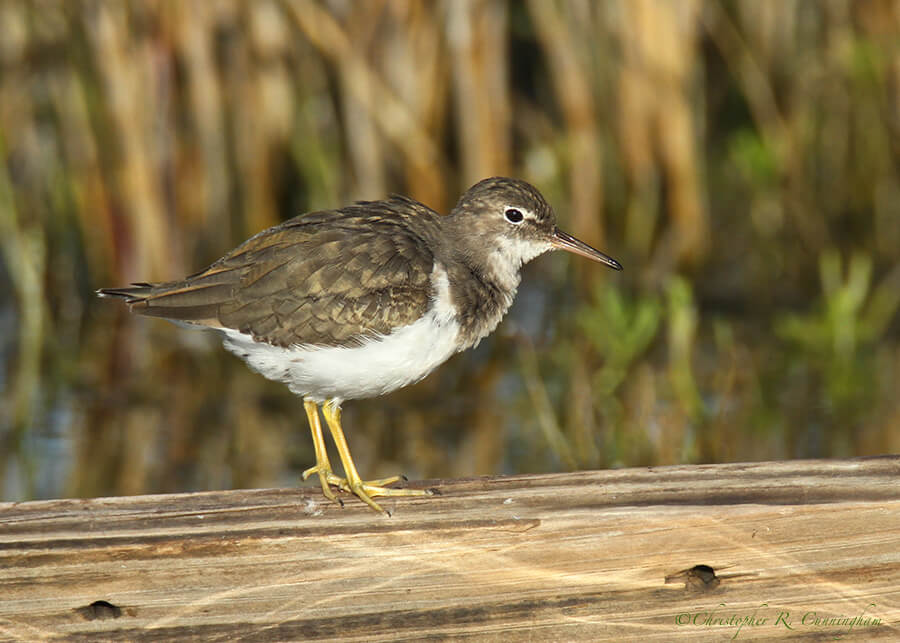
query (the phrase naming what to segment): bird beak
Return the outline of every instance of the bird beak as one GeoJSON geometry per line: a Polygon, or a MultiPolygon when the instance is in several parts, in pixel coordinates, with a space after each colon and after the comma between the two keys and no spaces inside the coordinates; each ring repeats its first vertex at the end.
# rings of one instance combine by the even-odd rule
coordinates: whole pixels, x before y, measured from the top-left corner
{"type": "Polygon", "coordinates": [[[558,228],[554,228],[551,242],[554,249],[562,249],[588,258],[603,263],[616,270],[621,270],[623,269],[620,263],[614,259],[572,236],[564,232],[558,228]]]}

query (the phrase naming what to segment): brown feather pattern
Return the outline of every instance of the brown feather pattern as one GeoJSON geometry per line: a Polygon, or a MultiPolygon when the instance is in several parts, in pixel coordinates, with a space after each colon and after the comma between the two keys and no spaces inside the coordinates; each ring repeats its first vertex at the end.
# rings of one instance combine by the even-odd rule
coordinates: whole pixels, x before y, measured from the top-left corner
{"type": "Polygon", "coordinates": [[[421,204],[403,197],[392,197],[384,201],[362,202],[341,209],[308,213],[257,234],[206,269],[179,281],[101,290],[102,295],[124,297],[132,312],[215,328],[235,329],[277,346],[301,344],[328,346],[356,345],[366,337],[388,334],[395,328],[412,323],[426,312],[432,295],[431,274],[435,257],[428,248],[439,246],[440,215],[421,204]]]}

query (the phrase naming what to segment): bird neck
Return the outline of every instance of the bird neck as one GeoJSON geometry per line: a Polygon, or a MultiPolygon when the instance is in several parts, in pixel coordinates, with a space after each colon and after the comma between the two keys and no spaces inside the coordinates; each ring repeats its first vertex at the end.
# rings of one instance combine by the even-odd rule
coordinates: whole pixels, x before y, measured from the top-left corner
{"type": "Polygon", "coordinates": [[[448,273],[451,295],[461,329],[461,351],[474,345],[495,329],[511,305],[520,281],[521,258],[509,255],[508,249],[488,238],[473,235],[471,229],[457,224],[452,215],[445,218],[445,244],[441,254],[448,273]]]}

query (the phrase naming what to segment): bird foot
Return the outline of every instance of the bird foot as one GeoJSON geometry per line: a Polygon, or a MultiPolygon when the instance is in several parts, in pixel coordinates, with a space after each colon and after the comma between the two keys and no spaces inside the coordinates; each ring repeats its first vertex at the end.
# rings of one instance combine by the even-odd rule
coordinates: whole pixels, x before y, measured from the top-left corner
{"type": "Polygon", "coordinates": [[[359,480],[348,480],[347,478],[338,476],[330,470],[325,470],[316,465],[305,470],[302,474],[302,478],[306,481],[313,473],[318,473],[321,481],[324,495],[330,499],[343,505],[342,501],[336,497],[330,487],[333,486],[345,492],[354,494],[373,509],[390,517],[390,513],[386,511],[371,498],[377,496],[426,496],[433,495],[434,491],[430,489],[416,489],[394,488],[386,486],[394,483],[407,480],[405,476],[399,475],[386,478],[367,481],[359,480]]]}

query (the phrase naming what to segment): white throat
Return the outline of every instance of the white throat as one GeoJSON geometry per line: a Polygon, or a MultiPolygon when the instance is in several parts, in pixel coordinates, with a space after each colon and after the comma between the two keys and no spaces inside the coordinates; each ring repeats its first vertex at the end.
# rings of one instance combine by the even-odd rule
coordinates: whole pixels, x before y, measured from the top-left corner
{"type": "Polygon", "coordinates": [[[514,294],[520,282],[522,266],[536,257],[551,249],[552,245],[548,242],[539,242],[513,239],[506,237],[498,237],[496,246],[489,256],[489,269],[492,275],[501,286],[508,289],[514,294]]]}

